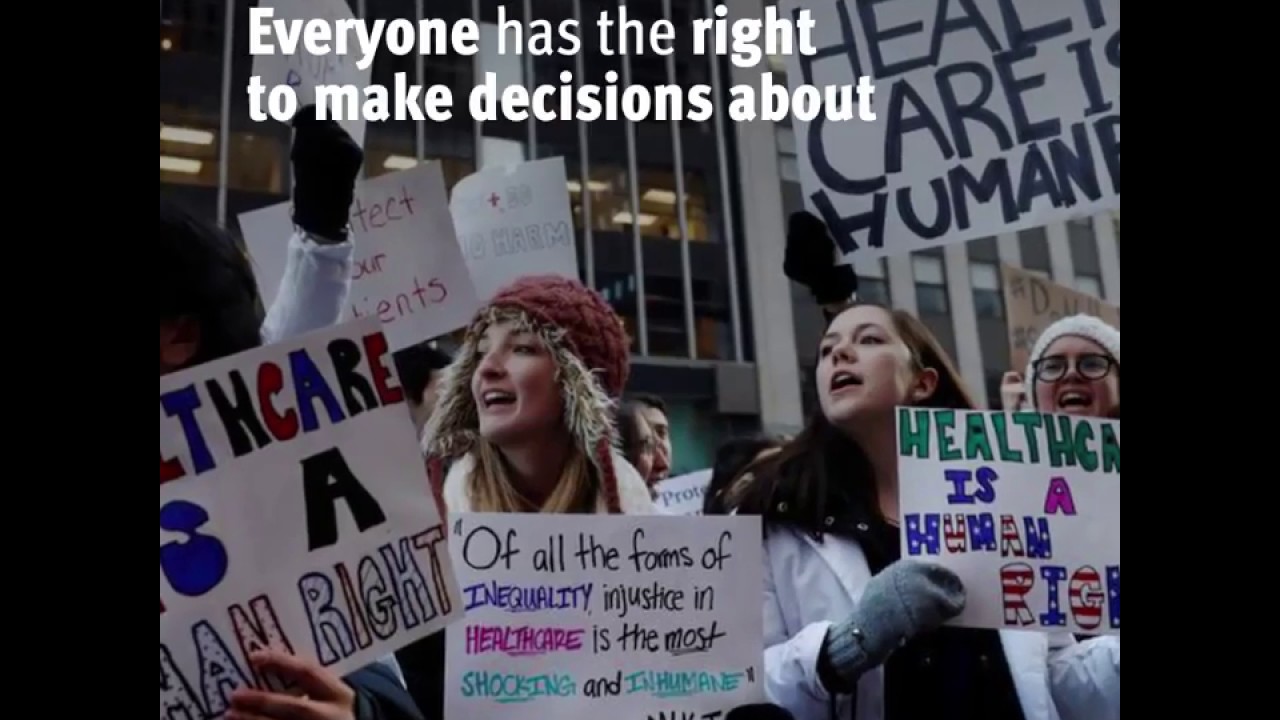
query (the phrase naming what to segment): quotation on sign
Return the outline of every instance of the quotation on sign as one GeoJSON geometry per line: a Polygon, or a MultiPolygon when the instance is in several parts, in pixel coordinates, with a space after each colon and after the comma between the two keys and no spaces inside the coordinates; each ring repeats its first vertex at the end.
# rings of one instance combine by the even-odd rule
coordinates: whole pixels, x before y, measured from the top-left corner
{"type": "Polygon", "coordinates": [[[249,661],[250,654],[265,647],[312,658],[341,677],[460,618],[463,612],[440,515],[427,484],[425,470],[386,340],[376,320],[367,318],[160,378],[160,717],[223,718],[232,692],[241,687],[289,690],[278,678],[260,675],[249,661]]]}
{"type": "Polygon", "coordinates": [[[463,622],[447,631],[446,718],[557,718],[561,720],[612,718],[716,718],[734,707],[763,699],[761,606],[762,568],[759,518],[502,514],[464,514],[454,519],[449,541],[467,613],[463,622]]]}
{"type": "Polygon", "coordinates": [[[952,624],[971,627],[1120,634],[1120,421],[1033,412],[1016,413],[899,408],[897,429],[904,556],[942,564],[959,574],[967,593],[966,609],[952,624]]]}

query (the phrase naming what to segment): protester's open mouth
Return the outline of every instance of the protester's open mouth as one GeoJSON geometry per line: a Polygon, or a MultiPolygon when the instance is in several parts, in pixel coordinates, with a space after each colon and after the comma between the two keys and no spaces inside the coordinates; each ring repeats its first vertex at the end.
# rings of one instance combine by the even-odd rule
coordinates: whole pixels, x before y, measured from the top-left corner
{"type": "Polygon", "coordinates": [[[1086,391],[1076,390],[1069,390],[1059,393],[1057,399],[1057,404],[1060,409],[1064,410],[1083,409],[1092,406],[1093,402],[1093,398],[1092,394],[1086,391]]]}
{"type": "Polygon", "coordinates": [[[483,393],[481,397],[481,401],[484,408],[491,408],[511,405],[515,403],[516,399],[515,395],[509,392],[494,390],[490,390],[483,393]]]}
{"type": "Polygon", "coordinates": [[[863,384],[862,378],[854,373],[847,371],[838,371],[832,377],[830,385],[830,390],[835,391],[854,386],[859,386],[863,384]]]}

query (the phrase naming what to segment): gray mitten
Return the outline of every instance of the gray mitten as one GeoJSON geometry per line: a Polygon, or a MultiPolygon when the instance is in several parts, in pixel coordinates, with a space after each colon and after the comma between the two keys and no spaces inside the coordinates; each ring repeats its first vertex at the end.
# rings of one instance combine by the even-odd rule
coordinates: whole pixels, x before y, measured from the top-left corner
{"type": "Polygon", "coordinates": [[[937,628],[963,611],[966,598],[962,583],[956,574],[940,565],[905,559],[891,564],[867,583],[857,609],[844,621],[834,625],[828,631],[825,650],[831,669],[843,685],[850,686],[865,672],[882,664],[895,649],[917,635],[937,628]]]}

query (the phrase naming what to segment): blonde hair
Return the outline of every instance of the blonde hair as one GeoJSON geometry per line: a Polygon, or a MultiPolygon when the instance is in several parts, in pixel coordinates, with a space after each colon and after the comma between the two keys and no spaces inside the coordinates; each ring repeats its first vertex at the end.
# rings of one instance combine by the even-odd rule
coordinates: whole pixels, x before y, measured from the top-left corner
{"type": "MultiPolygon", "coordinates": [[[[612,402],[599,391],[582,361],[570,352],[563,340],[563,329],[536,324],[522,311],[505,308],[490,308],[471,329],[463,352],[474,351],[479,337],[489,325],[505,322],[536,336],[553,359],[556,369],[554,379],[565,401],[563,423],[573,439],[570,454],[551,493],[540,506],[519,492],[512,481],[507,464],[497,447],[474,431],[467,433],[475,462],[466,483],[470,507],[476,512],[594,513],[601,494],[601,485],[596,468],[584,444],[588,441],[592,447],[598,439],[605,438],[611,448],[614,433],[609,425],[599,425],[601,417],[607,422],[612,416],[612,402]]],[[[467,384],[476,366],[472,361],[460,381],[467,384]]],[[[469,415],[474,414],[475,399],[468,394],[465,402],[469,415]]]]}
{"type": "Polygon", "coordinates": [[[591,464],[586,454],[576,441],[551,494],[540,507],[520,493],[511,481],[505,461],[496,447],[484,438],[478,438],[474,447],[475,462],[467,484],[470,507],[476,512],[594,513],[598,491],[598,484],[591,464]]]}

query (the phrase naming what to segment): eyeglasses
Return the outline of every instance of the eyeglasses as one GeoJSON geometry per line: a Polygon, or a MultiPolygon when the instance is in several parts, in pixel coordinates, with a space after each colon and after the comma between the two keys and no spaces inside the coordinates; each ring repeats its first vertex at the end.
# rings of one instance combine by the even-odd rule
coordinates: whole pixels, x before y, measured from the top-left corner
{"type": "MultiPolygon", "coordinates": [[[[1078,373],[1086,379],[1097,380],[1104,378],[1109,374],[1115,362],[1111,357],[1103,354],[1085,354],[1077,356],[1074,365],[1078,373]]],[[[1037,379],[1047,382],[1056,382],[1065,376],[1073,363],[1065,356],[1057,355],[1043,357],[1032,365],[1037,379]]]]}

